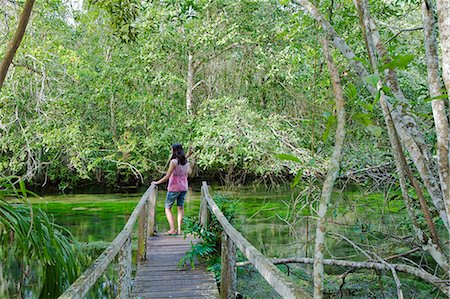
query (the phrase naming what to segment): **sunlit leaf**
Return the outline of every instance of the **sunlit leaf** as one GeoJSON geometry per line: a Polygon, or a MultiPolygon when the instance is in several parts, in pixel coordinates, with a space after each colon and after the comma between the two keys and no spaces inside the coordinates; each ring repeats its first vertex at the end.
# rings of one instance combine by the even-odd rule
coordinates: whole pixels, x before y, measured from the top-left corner
{"type": "Polygon", "coordinates": [[[276,157],[277,158],[281,160],[287,160],[299,163],[302,161],[297,157],[293,155],[287,154],[277,154],[276,157]]]}
{"type": "Polygon", "coordinates": [[[375,74],[372,74],[368,76],[365,79],[366,83],[367,83],[373,86],[374,87],[376,87],[378,83],[379,79],[380,80],[379,76],[375,74]]]}

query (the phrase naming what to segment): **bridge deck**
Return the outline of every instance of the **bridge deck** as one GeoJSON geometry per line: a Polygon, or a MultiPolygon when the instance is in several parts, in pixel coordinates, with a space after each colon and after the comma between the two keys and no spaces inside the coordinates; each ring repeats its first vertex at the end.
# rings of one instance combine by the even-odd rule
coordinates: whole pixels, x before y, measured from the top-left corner
{"type": "Polygon", "coordinates": [[[177,266],[180,260],[191,247],[191,241],[196,242],[199,240],[192,237],[175,236],[163,235],[158,235],[148,238],[147,247],[147,262],[139,263],[132,291],[132,298],[218,298],[218,290],[212,274],[206,271],[205,266],[196,262],[194,271],[189,264],[181,269],[177,266]]]}

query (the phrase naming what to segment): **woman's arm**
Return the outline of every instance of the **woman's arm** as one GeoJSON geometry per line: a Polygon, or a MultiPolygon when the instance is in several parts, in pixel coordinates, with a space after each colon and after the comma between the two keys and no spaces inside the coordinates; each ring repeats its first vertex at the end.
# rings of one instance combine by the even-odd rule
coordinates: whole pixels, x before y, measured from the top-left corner
{"type": "Polygon", "coordinates": [[[159,180],[157,181],[153,181],[152,184],[154,184],[158,185],[167,181],[170,177],[172,173],[175,168],[176,165],[174,164],[177,163],[173,160],[171,161],[170,162],[169,167],[167,172],[165,176],[159,180]]]}

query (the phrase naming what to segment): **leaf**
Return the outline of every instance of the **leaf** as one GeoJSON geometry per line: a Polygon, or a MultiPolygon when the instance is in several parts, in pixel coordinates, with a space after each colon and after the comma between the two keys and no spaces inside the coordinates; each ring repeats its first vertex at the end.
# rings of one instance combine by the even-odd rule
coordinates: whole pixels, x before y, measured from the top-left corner
{"type": "Polygon", "coordinates": [[[378,75],[372,74],[368,76],[365,79],[366,83],[367,83],[375,87],[377,86],[378,82],[380,79],[378,75]]]}
{"type": "Polygon", "coordinates": [[[322,140],[325,142],[329,135],[331,131],[331,130],[336,123],[336,116],[331,114],[332,113],[327,112],[328,116],[327,119],[327,123],[325,127],[325,130],[322,136],[322,140]]]}
{"type": "Polygon", "coordinates": [[[387,94],[391,93],[391,89],[387,86],[383,85],[385,86],[382,86],[381,90],[386,94],[387,94]]]}
{"type": "MultiPolygon", "coordinates": [[[[381,95],[381,90],[378,90],[375,96],[374,100],[372,104],[372,109],[374,105],[379,102],[381,95]]],[[[373,110],[370,111],[373,112],[373,110]]]]}
{"type": "Polygon", "coordinates": [[[368,125],[366,129],[376,137],[377,137],[377,138],[381,136],[382,132],[382,128],[378,126],[372,125],[368,125]]]}
{"type": "Polygon", "coordinates": [[[357,94],[357,90],[356,86],[352,83],[349,83],[345,88],[345,93],[348,99],[351,99],[349,100],[356,98],[357,94]]]}
{"type": "Polygon", "coordinates": [[[275,156],[277,158],[281,160],[287,160],[299,163],[302,161],[297,157],[293,155],[287,154],[279,154],[275,156]]]}
{"type": "Polygon", "coordinates": [[[293,188],[299,184],[301,177],[302,179],[303,174],[303,170],[302,169],[298,171],[291,184],[291,188],[293,188]]]}
{"type": "Polygon", "coordinates": [[[385,64],[383,67],[383,69],[389,68],[390,69],[398,68],[399,69],[406,69],[408,65],[415,57],[414,55],[410,54],[406,54],[404,55],[398,55],[394,57],[393,58],[390,62],[385,64]]]}
{"type": "Polygon", "coordinates": [[[407,54],[405,55],[400,55],[396,57],[397,59],[397,67],[400,69],[405,69],[408,65],[415,57],[415,56],[411,54],[407,54]]]}
{"type": "Polygon", "coordinates": [[[446,99],[448,98],[448,95],[447,94],[444,94],[430,98],[426,98],[425,101],[428,102],[435,100],[446,99]]]}
{"type": "Polygon", "coordinates": [[[366,126],[372,125],[372,122],[369,114],[363,113],[357,113],[353,118],[354,120],[363,125],[366,126]]]}

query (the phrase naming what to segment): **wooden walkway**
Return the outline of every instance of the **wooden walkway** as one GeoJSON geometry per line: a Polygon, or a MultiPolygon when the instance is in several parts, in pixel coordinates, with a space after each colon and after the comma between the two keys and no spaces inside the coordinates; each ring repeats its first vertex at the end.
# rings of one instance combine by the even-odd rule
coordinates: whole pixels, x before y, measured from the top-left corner
{"type": "Polygon", "coordinates": [[[176,236],[162,235],[156,235],[147,239],[147,261],[138,264],[138,268],[132,290],[132,294],[131,298],[218,298],[218,290],[212,274],[206,271],[204,265],[196,263],[194,271],[189,264],[181,269],[177,266],[180,260],[191,247],[191,242],[197,242],[198,240],[191,237],[176,236]]]}

